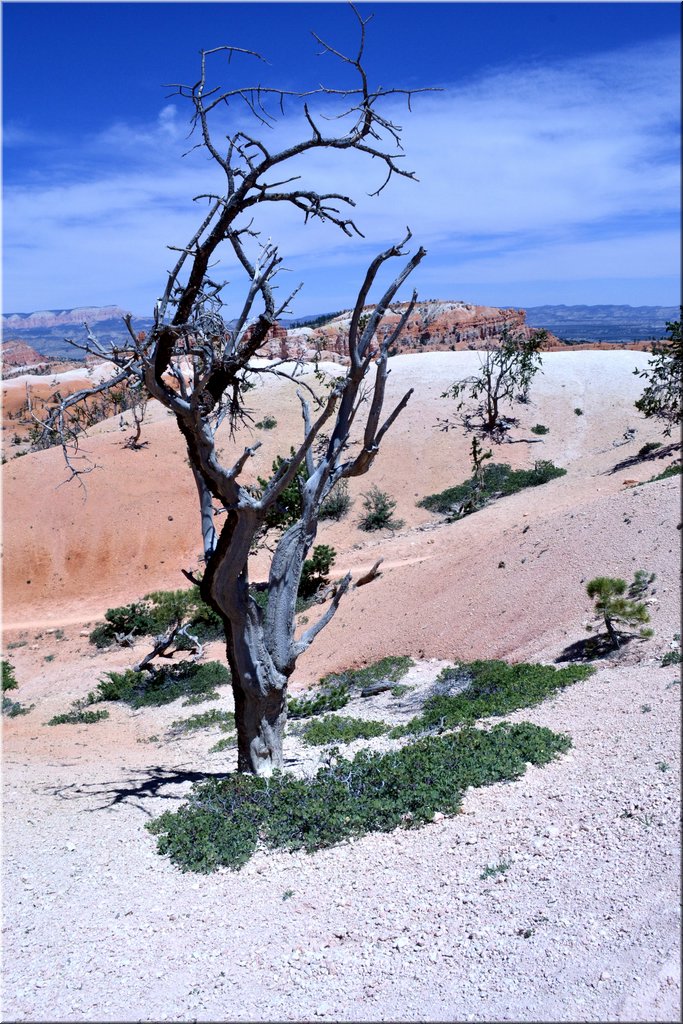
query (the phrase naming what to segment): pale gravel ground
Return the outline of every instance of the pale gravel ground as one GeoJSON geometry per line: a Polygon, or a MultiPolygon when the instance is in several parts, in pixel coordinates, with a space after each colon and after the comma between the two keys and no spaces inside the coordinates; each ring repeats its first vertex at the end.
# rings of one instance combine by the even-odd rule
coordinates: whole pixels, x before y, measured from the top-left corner
{"type": "MultiPolygon", "coordinates": [[[[680,630],[678,566],[680,507],[676,480],[623,490],[623,479],[647,479],[662,466],[650,463],[613,475],[609,469],[658,433],[632,413],[634,354],[616,352],[550,357],[527,416],[552,427],[544,446],[509,445],[500,454],[517,465],[542,455],[568,467],[568,476],[500,503],[457,525],[421,530],[431,519],[404,499],[466,476],[465,443],[440,434],[436,451],[420,448],[420,437],[433,421],[414,403],[375,477],[385,487],[396,470],[406,527],[400,536],[368,540],[353,529],[333,528],[340,561],[360,570],[384,553],[384,576],[351,596],[297,675],[297,688],[327,671],[397,652],[423,659],[410,677],[425,685],[447,659],[497,656],[553,660],[566,644],[581,638],[589,610],[581,580],[600,571],[628,576],[639,566],[658,572],[653,642],[632,645],[594,676],[538,707],[509,716],[570,733],[573,750],[546,768],[530,768],[521,780],[467,793],[462,814],[416,831],[371,836],[312,856],[258,853],[240,874],[184,875],[158,855],[143,822],[175,804],[190,787],[182,776],[225,771],[231,760],[206,753],[219,734],[194,735],[159,744],[142,742],[195,709],[167,708],[134,712],[113,706],[110,720],[92,726],[45,728],[48,718],[88,691],[105,669],[130,664],[130,653],[95,654],[79,631],[114,594],[124,592],[132,567],[107,556],[102,577],[92,577],[96,599],[79,603],[35,545],[46,520],[42,504],[17,506],[11,476],[30,481],[28,459],[6,468],[5,498],[14,510],[12,536],[4,535],[12,572],[5,578],[6,640],[28,642],[11,652],[21,686],[15,696],[36,709],[4,724],[4,1012],[6,1021],[277,1020],[673,1021],[679,1019],[680,761],[680,688],[676,669],[658,667],[675,631],[680,630]],[[32,578],[54,588],[57,610],[38,590],[32,616],[16,566],[22,546],[32,552],[32,578]],[[35,637],[44,623],[64,626],[65,638],[35,637]],[[631,446],[612,447],[632,423],[640,431],[631,446]],[[505,861],[511,866],[495,878],[480,879],[484,867],[505,861]],[[405,476],[405,464],[422,450],[417,481],[405,476]]],[[[438,355],[397,359],[393,386],[400,390],[407,375],[433,397],[452,362],[438,355]]],[[[61,489],[50,508],[69,535],[71,516],[103,516],[94,474],[87,507],[61,489]]],[[[38,486],[55,467],[41,456],[38,486]]],[[[397,704],[382,696],[377,707],[396,713],[397,704]]],[[[152,586],[144,575],[128,599],[152,586]]],[[[135,549],[135,522],[124,522],[135,549]]]]}

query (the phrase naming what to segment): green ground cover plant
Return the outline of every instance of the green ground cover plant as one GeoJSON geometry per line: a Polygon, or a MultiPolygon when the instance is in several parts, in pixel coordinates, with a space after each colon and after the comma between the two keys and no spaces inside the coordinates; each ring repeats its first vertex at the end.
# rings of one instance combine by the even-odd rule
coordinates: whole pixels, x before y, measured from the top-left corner
{"type": "Polygon", "coordinates": [[[319,770],[313,779],[301,779],[277,771],[269,778],[239,774],[196,784],[187,803],[174,812],[167,812],[146,826],[157,838],[158,852],[168,856],[179,869],[207,873],[222,865],[237,870],[248,861],[260,841],[265,847],[312,852],[370,832],[387,832],[399,827],[419,826],[432,820],[435,813],[454,814],[459,810],[465,789],[522,777],[527,763],[544,765],[572,746],[569,737],[526,723],[512,725],[501,723],[487,731],[469,727],[456,734],[419,740],[398,750],[383,754],[362,751],[351,760],[338,758],[319,770]]]}
{"type": "Polygon", "coordinates": [[[309,696],[288,699],[288,719],[301,719],[340,710],[349,703],[353,691],[383,680],[398,682],[414,664],[413,660],[406,655],[389,656],[361,669],[350,669],[343,672],[330,674],[322,678],[316,691],[309,696]]]}
{"type": "Polygon", "coordinates": [[[658,449],[662,447],[662,442],[656,441],[654,442],[647,442],[641,447],[637,453],[639,457],[646,457],[658,449]]]}
{"type": "Polygon", "coordinates": [[[414,663],[413,659],[404,655],[390,655],[368,666],[358,669],[350,669],[340,673],[331,674],[323,678],[321,683],[326,685],[335,681],[344,681],[351,687],[361,689],[374,683],[385,680],[396,683],[405,676],[414,663]]]}
{"type": "Polygon", "coordinates": [[[544,435],[549,433],[549,428],[542,424],[538,423],[530,428],[532,433],[539,435],[544,435]]]}
{"type": "Polygon", "coordinates": [[[171,729],[177,732],[184,733],[218,726],[224,731],[231,731],[235,729],[235,713],[214,709],[204,712],[195,714],[185,719],[174,720],[171,725],[171,729]]]}
{"type": "Polygon", "coordinates": [[[92,724],[105,719],[109,718],[109,711],[105,709],[100,709],[96,711],[75,708],[71,711],[53,716],[47,723],[48,726],[53,726],[65,724],[92,724]]]}
{"type": "Polygon", "coordinates": [[[480,660],[443,669],[436,682],[456,686],[464,684],[464,688],[454,695],[436,694],[426,700],[421,714],[402,726],[395,727],[388,735],[398,737],[434,730],[442,731],[455,728],[489,716],[501,716],[520,708],[533,706],[562,689],[593,674],[594,668],[586,665],[574,665],[561,668],[546,665],[522,663],[511,665],[499,660],[485,661],[480,660]]]}
{"type": "Polygon", "coordinates": [[[209,748],[209,753],[220,753],[226,750],[236,748],[237,746],[237,734],[234,732],[218,741],[218,742],[209,748]]]}
{"type": "Polygon", "coordinates": [[[288,719],[298,719],[307,718],[333,711],[339,710],[348,704],[350,699],[350,688],[346,683],[332,684],[325,684],[311,697],[292,698],[288,699],[288,719]]]}
{"type": "Polygon", "coordinates": [[[566,474],[566,470],[556,466],[549,460],[537,460],[533,468],[524,470],[514,470],[507,464],[492,463],[482,467],[481,471],[462,483],[421,499],[417,504],[430,511],[459,518],[483,507],[495,498],[507,496],[518,492],[525,488],[538,486],[566,474]]]}
{"type": "Polygon", "coordinates": [[[193,697],[199,694],[214,693],[216,687],[227,685],[230,681],[230,672],[219,662],[212,661],[204,663],[185,662],[137,672],[130,669],[120,673],[111,671],[100,682],[96,691],[90,695],[90,702],[109,701],[121,701],[136,709],[146,706],[160,706],[170,703],[183,696],[193,697]]]}
{"type": "Polygon", "coordinates": [[[680,475],[683,471],[683,466],[679,463],[674,463],[669,466],[661,473],[651,478],[646,482],[653,482],[671,478],[680,475]]]}
{"type": "Polygon", "coordinates": [[[308,745],[322,745],[330,743],[349,743],[360,738],[367,739],[381,735],[387,732],[389,727],[384,722],[336,715],[328,715],[324,717],[315,719],[305,726],[300,735],[304,743],[308,745]]]}
{"type": "Polygon", "coordinates": [[[480,876],[480,880],[486,880],[489,878],[494,877],[500,874],[504,874],[510,867],[511,863],[507,861],[502,861],[495,865],[487,865],[482,872],[480,876]]]}
{"type": "Polygon", "coordinates": [[[2,700],[2,714],[7,717],[15,717],[27,714],[36,706],[34,705],[22,705],[21,703],[3,695],[2,700]]]}

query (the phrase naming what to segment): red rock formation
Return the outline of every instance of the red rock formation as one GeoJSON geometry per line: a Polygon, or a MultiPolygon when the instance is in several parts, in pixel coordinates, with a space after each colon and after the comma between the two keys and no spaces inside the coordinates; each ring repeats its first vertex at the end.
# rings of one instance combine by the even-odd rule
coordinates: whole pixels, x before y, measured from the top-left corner
{"type": "Polygon", "coordinates": [[[0,350],[3,367],[7,368],[11,367],[14,368],[22,366],[32,366],[38,364],[47,364],[45,358],[29,345],[19,340],[10,339],[2,343],[0,350]]]}
{"type": "MultiPolygon", "coordinates": [[[[391,349],[396,354],[414,351],[457,350],[479,348],[499,336],[506,325],[527,337],[534,331],[526,324],[525,311],[473,305],[464,302],[429,300],[416,304],[405,326],[399,343],[391,349]]],[[[260,355],[270,358],[312,360],[316,358],[326,361],[346,363],[346,341],[351,312],[347,311],[336,316],[322,326],[293,328],[287,331],[277,324],[260,350],[260,355]]],[[[390,335],[407,307],[407,302],[395,306],[392,313],[388,313],[381,324],[378,337],[382,339],[390,335]]],[[[554,347],[562,344],[550,334],[549,343],[554,347]]],[[[371,314],[373,307],[367,306],[366,312],[371,314]]]]}

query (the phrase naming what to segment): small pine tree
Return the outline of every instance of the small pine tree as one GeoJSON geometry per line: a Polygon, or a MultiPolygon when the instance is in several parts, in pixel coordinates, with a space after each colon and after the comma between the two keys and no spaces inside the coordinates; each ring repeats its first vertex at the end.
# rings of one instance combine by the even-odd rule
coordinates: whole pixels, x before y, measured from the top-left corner
{"type": "Polygon", "coordinates": [[[674,426],[683,422],[683,335],[681,321],[667,322],[666,327],[669,336],[668,343],[653,346],[647,369],[633,371],[635,375],[645,379],[647,384],[641,397],[635,403],[635,407],[647,418],[654,417],[663,420],[666,425],[664,432],[669,437],[674,426]]]}
{"type": "Polygon", "coordinates": [[[301,597],[305,598],[312,597],[320,587],[329,583],[329,572],[336,557],[336,550],[329,545],[323,544],[314,546],[311,558],[305,560],[303,566],[298,592],[301,597]]]}
{"type": "Polygon", "coordinates": [[[374,484],[367,493],[363,494],[363,507],[365,511],[359,522],[360,528],[365,531],[372,531],[387,528],[391,530],[401,529],[404,521],[393,518],[397,502],[374,484]]]}
{"type": "MultiPolygon", "coordinates": [[[[620,646],[620,634],[614,624],[621,623],[631,626],[639,624],[643,625],[651,620],[645,603],[637,598],[644,597],[654,576],[650,577],[643,570],[639,570],[627,592],[627,582],[621,578],[599,577],[592,579],[587,585],[586,590],[589,597],[595,601],[596,618],[603,620],[608,635],[613,647],[617,650],[620,646]]],[[[641,629],[641,635],[647,635],[647,632],[641,629]]]]}
{"type": "Polygon", "coordinates": [[[18,684],[16,678],[13,665],[7,659],[0,659],[1,672],[2,678],[2,692],[17,688],[18,684]]]}

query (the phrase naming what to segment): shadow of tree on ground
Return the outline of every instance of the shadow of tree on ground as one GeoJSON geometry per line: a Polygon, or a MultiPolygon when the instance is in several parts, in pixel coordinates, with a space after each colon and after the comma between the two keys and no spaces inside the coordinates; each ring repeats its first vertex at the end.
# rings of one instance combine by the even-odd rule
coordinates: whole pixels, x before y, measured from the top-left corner
{"type": "Polygon", "coordinates": [[[606,634],[579,640],[565,647],[557,658],[555,658],[555,663],[575,662],[587,662],[597,660],[602,660],[608,657],[618,655],[628,643],[637,638],[635,635],[619,634],[620,647],[616,649],[606,634]]]}
{"type": "Polygon", "coordinates": [[[664,445],[645,455],[641,455],[637,453],[617,463],[612,469],[606,471],[605,475],[611,475],[631,468],[644,463],[654,463],[658,461],[669,457],[680,451],[682,446],[680,442],[674,442],[670,444],[664,445]]]}
{"type": "Polygon", "coordinates": [[[151,817],[153,812],[143,804],[146,799],[159,799],[179,801],[185,799],[186,793],[175,793],[169,788],[181,785],[225,778],[230,772],[206,772],[196,771],[182,767],[168,768],[157,765],[131,770],[130,777],[108,782],[73,783],[69,785],[46,787],[48,793],[62,800],[84,800],[92,798],[102,798],[103,802],[94,807],[84,807],[83,811],[92,812],[110,809],[120,804],[131,804],[151,817]]]}

